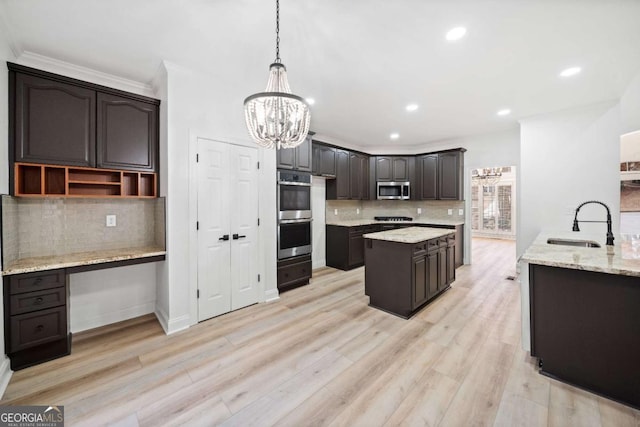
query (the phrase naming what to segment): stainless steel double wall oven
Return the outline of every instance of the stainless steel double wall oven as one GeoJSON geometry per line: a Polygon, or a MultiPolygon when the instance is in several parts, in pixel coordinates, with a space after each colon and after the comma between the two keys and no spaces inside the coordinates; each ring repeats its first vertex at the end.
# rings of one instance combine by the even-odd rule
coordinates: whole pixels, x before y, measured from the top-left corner
{"type": "Polygon", "coordinates": [[[278,234],[278,260],[301,255],[310,254],[312,250],[312,242],[311,187],[311,174],[303,172],[278,170],[277,175],[278,234]]]}

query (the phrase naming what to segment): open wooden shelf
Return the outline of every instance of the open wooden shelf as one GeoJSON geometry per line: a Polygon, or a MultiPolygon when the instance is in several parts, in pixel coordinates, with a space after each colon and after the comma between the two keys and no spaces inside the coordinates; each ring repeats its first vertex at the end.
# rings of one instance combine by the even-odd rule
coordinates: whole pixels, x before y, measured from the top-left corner
{"type": "Polygon", "coordinates": [[[157,196],[156,187],[156,174],[152,173],[89,168],[37,164],[15,163],[15,196],[37,196],[94,197],[118,197],[153,198],[157,196]]]}

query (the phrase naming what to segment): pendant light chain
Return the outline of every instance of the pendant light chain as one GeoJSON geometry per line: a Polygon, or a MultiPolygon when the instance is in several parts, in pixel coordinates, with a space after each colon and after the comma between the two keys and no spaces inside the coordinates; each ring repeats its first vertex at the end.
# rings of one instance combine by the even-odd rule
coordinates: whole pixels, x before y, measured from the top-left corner
{"type": "Polygon", "coordinates": [[[275,63],[280,63],[281,61],[279,53],[279,44],[280,40],[279,33],[279,0],[276,0],[276,58],[275,63]]]}

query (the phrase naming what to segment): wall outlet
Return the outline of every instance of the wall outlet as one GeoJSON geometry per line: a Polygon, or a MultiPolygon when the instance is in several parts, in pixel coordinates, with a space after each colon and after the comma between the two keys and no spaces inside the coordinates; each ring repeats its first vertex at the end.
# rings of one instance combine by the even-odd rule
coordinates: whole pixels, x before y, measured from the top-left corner
{"type": "Polygon", "coordinates": [[[338,209],[334,209],[334,215],[338,215],[338,209]]]}
{"type": "Polygon", "coordinates": [[[458,214],[459,216],[463,216],[464,214],[464,210],[462,209],[458,209],[458,214]]]}
{"type": "Polygon", "coordinates": [[[360,209],[358,208],[356,208],[356,214],[360,214],[360,209]]]}
{"type": "Polygon", "coordinates": [[[106,215],[106,226],[109,227],[115,227],[116,225],[116,215],[106,215]]]}
{"type": "Polygon", "coordinates": [[[421,208],[417,208],[417,213],[418,215],[422,213],[422,209],[421,208]]]}
{"type": "Polygon", "coordinates": [[[448,215],[451,215],[449,216],[453,215],[453,209],[448,209],[448,215]]]}

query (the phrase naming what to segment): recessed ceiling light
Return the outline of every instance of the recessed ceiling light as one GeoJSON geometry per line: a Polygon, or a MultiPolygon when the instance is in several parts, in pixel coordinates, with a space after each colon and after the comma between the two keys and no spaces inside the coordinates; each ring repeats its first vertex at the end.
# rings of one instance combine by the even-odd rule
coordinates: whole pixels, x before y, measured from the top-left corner
{"type": "Polygon", "coordinates": [[[390,139],[395,140],[399,138],[399,134],[397,133],[391,133],[390,135],[390,139]]]}
{"type": "Polygon", "coordinates": [[[559,75],[561,77],[568,77],[576,75],[580,73],[581,72],[581,68],[579,67],[571,67],[562,71],[559,75]]]}
{"type": "Polygon", "coordinates": [[[306,98],[305,101],[310,105],[314,105],[315,103],[315,99],[313,98],[306,98]]]}
{"type": "Polygon", "coordinates": [[[497,112],[498,117],[499,116],[505,116],[510,114],[511,112],[511,110],[509,109],[502,109],[497,112]]]}
{"type": "Polygon", "coordinates": [[[409,104],[406,106],[406,110],[410,112],[416,111],[419,107],[417,104],[409,104]]]}
{"type": "Polygon", "coordinates": [[[466,28],[464,27],[455,27],[447,32],[446,35],[446,39],[449,41],[455,41],[460,39],[464,37],[466,33],[466,28]]]}

